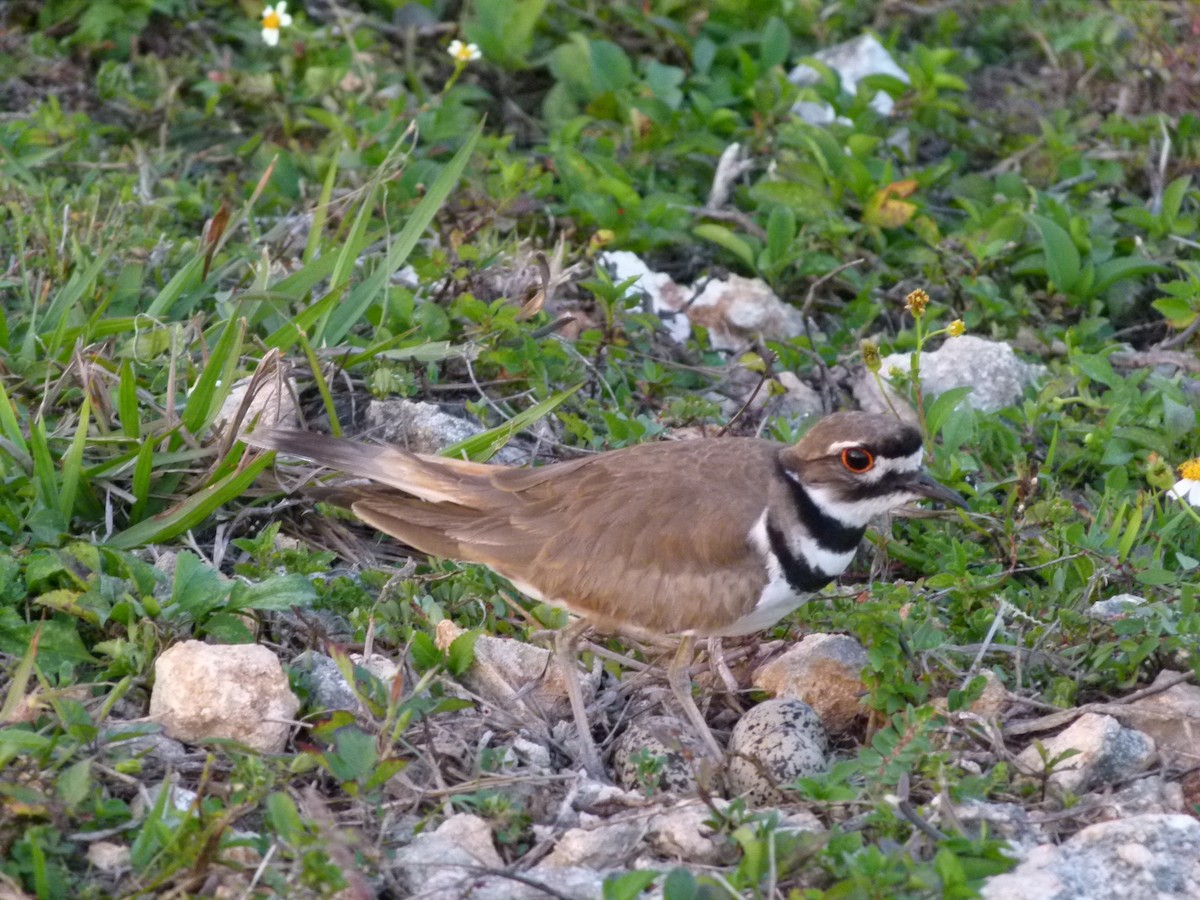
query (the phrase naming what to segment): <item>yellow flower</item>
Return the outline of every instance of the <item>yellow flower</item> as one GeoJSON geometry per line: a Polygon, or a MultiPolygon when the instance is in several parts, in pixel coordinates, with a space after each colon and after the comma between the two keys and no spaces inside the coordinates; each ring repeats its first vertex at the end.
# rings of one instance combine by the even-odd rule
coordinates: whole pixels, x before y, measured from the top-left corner
{"type": "Polygon", "coordinates": [[[947,332],[950,337],[957,337],[963,335],[965,332],[965,323],[960,319],[956,319],[949,323],[947,327],[947,332]]]}
{"type": "Polygon", "coordinates": [[[262,39],[269,46],[276,46],[279,41],[281,28],[290,26],[293,20],[291,15],[286,10],[287,4],[286,0],[281,0],[273,5],[267,4],[262,13],[262,39]]]}
{"type": "Polygon", "coordinates": [[[905,307],[914,317],[918,318],[923,315],[930,299],[928,294],[922,289],[916,289],[908,294],[905,299],[905,307]]]}
{"type": "Polygon", "coordinates": [[[873,373],[877,373],[881,367],[881,358],[878,345],[874,340],[864,339],[860,343],[860,348],[865,366],[867,370],[873,373]]]}
{"type": "Polygon", "coordinates": [[[459,66],[464,66],[468,63],[480,59],[482,55],[478,46],[473,43],[464,44],[461,40],[456,39],[451,42],[447,48],[448,52],[459,66]]]}
{"type": "Polygon", "coordinates": [[[1180,480],[1170,489],[1170,493],[1178,499],[1195,507],[1200,507],[1200,456],[1182,464],[1179,468],[1180,480]]]}

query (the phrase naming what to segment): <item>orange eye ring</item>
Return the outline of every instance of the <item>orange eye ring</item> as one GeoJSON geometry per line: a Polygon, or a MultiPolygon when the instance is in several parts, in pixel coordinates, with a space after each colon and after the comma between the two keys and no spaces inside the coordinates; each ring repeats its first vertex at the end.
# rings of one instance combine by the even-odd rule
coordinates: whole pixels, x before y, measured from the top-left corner
{"type": "Polygon", "coordinates": [[[860,447],[851,447],[843,450],[841,454],[841,460],[846,469],[855,474],[863,474],[871,470],[875,464],[875,456],[869,451],[860,447]]]}

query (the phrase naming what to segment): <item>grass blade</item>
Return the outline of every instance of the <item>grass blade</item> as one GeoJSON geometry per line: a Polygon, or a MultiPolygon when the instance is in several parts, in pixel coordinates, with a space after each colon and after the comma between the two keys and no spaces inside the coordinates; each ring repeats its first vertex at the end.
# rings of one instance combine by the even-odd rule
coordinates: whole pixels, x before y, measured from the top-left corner
{"type": "Polygon", "coordinates": [[[446,200],[457,185],[479,139],[482,129],[481,125],[475,129],[449,163],[442,169],[425,196],[414,210],[389,250],[384,261],[352,291],[350,299],[332,312],[325,328],[314,333],[314,344],[336,345],[362,317],[384,288],[391,277],[406,261],[422,235],[446,200]]]}
{"type": "Polygon", "coordinates": [[[202,489],[167,511],[132,526],[110,538],[107,545],[119,549],[127,549],[168,540],[198,525],[223,505],[237,497],[247,490],[272,459],[272,454],[265,454],[255,459],[243,468],[240,468],[202,489]]]}
{"type": "Polygon", "coordinates": [[[90,400],[85,393],[80,409],[79,422],[73,440],[66,454],[62,459],[62,479],[59,500],[59,510],[64,522],[69,525],[75,505],[76,495],[81,481],[83,452],[87,442],[90,423],[90,400]]]}
{"type": "Polygon", "coordinates": [[[507,444],[515,434],[530,426],[551,412],[582,387],[582,383],[556,394],[521,412],[505,423],[447,447],[441,452],[443,456],[468,459],[481,462],[489,459],[507,444]]]}

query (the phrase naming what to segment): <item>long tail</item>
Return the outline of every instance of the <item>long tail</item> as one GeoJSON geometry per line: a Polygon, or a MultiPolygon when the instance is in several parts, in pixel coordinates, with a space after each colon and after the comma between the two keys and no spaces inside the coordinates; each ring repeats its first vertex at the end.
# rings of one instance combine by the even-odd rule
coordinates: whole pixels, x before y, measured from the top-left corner
{"type": "Polygon", "coordinates": [[[496,493],[489,477],[493,467],[464,461],[413,453],[396,447],[361,443],[319,433],[291,429],[265,428],[244,435],[243,439],[248,445],[304,459],[347,474],[367,479],[395,488],[425,501],[472,505],[473,499],[486,505],[486,499],[496,493]]]}

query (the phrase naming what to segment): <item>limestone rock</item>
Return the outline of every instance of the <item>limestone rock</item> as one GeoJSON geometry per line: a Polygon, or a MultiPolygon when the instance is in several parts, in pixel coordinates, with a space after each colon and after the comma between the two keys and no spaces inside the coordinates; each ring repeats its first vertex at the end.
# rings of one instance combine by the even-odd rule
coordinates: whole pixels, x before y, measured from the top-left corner
{"type": "Polygon", "coordinates": [[[181,741],[195,743],[213,738],[232,738],[263,753],[278,753],[284,749],[299,702],[292,693],[278,658],[267,648],[257,645],[212,645],[193,640],[174,645],[159,656],[155,664],[155,683],[150,704],[150,716],[162,725],[167,736],[181,741]]]}
{"type": "MultiPolygon", "coordinates": [[[[656,855],[668,860],[700,865],[726,865],[738,857],[737,845],[728,837],[713,832],[705,823],[712,818],[712,813],[705,804],[697,801],[686,801],[668,808],[651,818],[647,835],[649,845],[656,855]]],[[[714,798],[714,804],[721,808],[728,802],[714,798]]]]}
{"type": "Polygon", "coordinates": [[[494,845],[491,827],[484,818],[468,814],[458,814],[450,817],[433,831],[420,834],[411,843],[397,851],[394,861],[394,876],[398,884],[407,894],[450,898],[465,896],[476,879],[480,878],[479,868],[499,869],[504,865],[494,845]]]}
{"type": "MultiPolygon", "coordinates": [[[[1150,736],[1169,763],[1180,768],[1189,768],[1200,765],[1200,686],[1184,682],[1129,704],[1121,716],[1124,723],[1150,736]]],[[[1156,678],[1154,684],[1160,684],[1166,679],[1178,677],[1179,673],[1163,669],[1156,678]]]]}
{"type": "MultiPolygon", "coordinates": [[[[483,428],[473,421],[445,412],[437,404],[403,399],[370,400],[365,411],[365,431],[376,441],[393,444],[420,453],[436,454],[447,447],[482,432],[483,428]]],[[[502,448],[496,455],[494,461],[507,464],[518,464],[528,461],[528,454],[513,445],[502,448]]]]}
{"type": "Polygon", "coordinates": [[[1183,900],[1200,897],[1200,822],[1185,815],[1143,815],[1088,826],[1060,846],[1046,844],[1036,847],[1015,870],[989,879],[981,890],[984,900],[1183,900]]]}
{"type": "Polygon", "coordinates": [[[780,698],[801,700],[812,708],[829,734],[840,734],[848,731],[863,712],[861,697],[866,689],[860,674],[868,663],[867,653],[859,642],[850,636],[833,634],[810,634],[782,655],[760,667],[753,675],[753,685],[780,698]]]}
{"type": "MultiPolygon", "coordinates": [[[[1143,732],[1123,727],[1114,717],[1089,713],[1082,716],[1063,732],[1042,742],[1046,759],[1052,760],[1071,749],[1078,753],[1055,764],[1048,783],[1059,792],[1079,793],[1126,778],[1143,770],[1150,762],[1155,749],[1155,742],[1143,732]]],[[[1042,754],[1035,743],[1022,751],[1015,760],[1019,772],[1027,776],[1038,776],[1045,770],[1042,754]]]]}
{"type": "Polygon", "coordinates": [[[1140,617],[1146,615],[1146,600],[1138,595],[1124,593],[1094,603],[1085,611],[1088,616],[1099,621],[1111,622],[1133,617],[1140,617]]]}
{"type": "MultiPolygon", "coordinates": [[[[1044,367],[1027,363],[1017,357],[1009,345],[969,335],[947,338],[938,350],[922,353],[919,363],[923,391],[929,399],[957,387],[967,386],[973,388],[962,402],[980,412],[995,412],[1020,402],[1026,387],[1044,377],[1044,367]]],[[[853,392],[861,407],[868,412],[886,413],[891,409],[881,393],[874,377],[864,369],[854,384],[853,392]]],[[[910,353],[897,353],[883,358],[880,371],[886,385],[889,372],[894,368],[906,374],[910,371],[910,353]]],[[[886,386],[896,408],[906,407],[906,403],[895,390],[886,386]]]]}
{"type": "Polygon", "coordinates": [[[724,279],[711,279],[686,309],[692,322],[707,329],[712,347],[719,350],[738,351],[746,349],[756,337],[772,340],[786,340],[803,333],[803,318],[799,310],[785,303],[760,279],[749,279],[733,274],[724,279]]]}
{"type": "MultiPolygon", "coordinates": [[[[551,720],[568,718],[571,713],[566,687],[566,675],[550,651],[518,640],[498,638],[483,634],[476,639],[473,663],[459,679],[467,688],[494,705],[506,708],[520,705],[532,710],[534,714],[551,720]],[[518,692],[532,685],[519,699],[515,699],[518,692]]],[[[455,639],[464,632],[452,621],[445,619],[436,625],[435,642],[440,650],[447,650],[455,639]]],[[[578,678],[586,703],[594,694],[598,678],[597,674],[578,672],[578,678]]]]}
{"type": "Polygon", "coordinates": [[[253,377],[242,379],[233,384],[214,420],[213,429],[214,433],[223,435],[237,423],[237,436],[255,427],[299,427],[299,419],[296,384],[293,379],[281,377],[275,378],[265,378],[257,380],[253,377]]]}
{"type": "Polygon", "coordinates": [[[624,866],[633,855],[647,830],[647,824],[643,819],[603,824],[593,828],[570,828],[559,838],[550,854],[539,863],[539,868],[557,868],[579,866],[595,869],[604,869],[624,866]]]}
{"type": "MultiPolygon", "coordinates": [[[[819,50],[811,56],[836,72],[839,78],[843,92],[853,95],[856,91],[858,81],[875,74],[886,74],[908,84],[910,78],[874,36],[865,34],[854,39],[819,50]]],[[[801,100],[794,104],[792,112],[810,124],[823,125],[833,122],[836,114],[828,103],[801,100]]],[[[789,81],[801,87],[819,83],[822,76],[815,68],[801,63],[788,74],[789,81]]],[[[892,96],[883,91],[878,91],[869,103],[882,116],[890,115],[894,107],[892,96]]]]}

